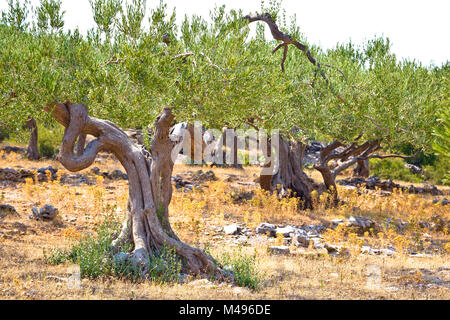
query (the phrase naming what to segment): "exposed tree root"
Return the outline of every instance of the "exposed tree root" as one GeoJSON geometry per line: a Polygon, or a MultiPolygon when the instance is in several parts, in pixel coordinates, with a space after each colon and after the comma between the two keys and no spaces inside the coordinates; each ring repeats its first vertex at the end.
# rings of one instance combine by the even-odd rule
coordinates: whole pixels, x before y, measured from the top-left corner
{"type": "MultiPolygon", "coordinates": [[[[268,191],[272,191],[276,190],[279,196],[282,197],[293,196],[301,198],[302,202],[302,208],[307,209],[313,209],[313,204],[311,194],[313,190],[313,182],[304,172],[302,166],[302,161],[305,149],[305,145],[301,142],[291,141],[287,142],[281,139],[280,138],[277,166],[276,171],[274,175],[261,175],[260,180],[261,188],[268,191]]],[[[271,166],[271,163],[267,163],[264,168],[266,169],[271,166]]],[[[271,149],[270,151],[269,158],[271,155],[271,149]]]]}

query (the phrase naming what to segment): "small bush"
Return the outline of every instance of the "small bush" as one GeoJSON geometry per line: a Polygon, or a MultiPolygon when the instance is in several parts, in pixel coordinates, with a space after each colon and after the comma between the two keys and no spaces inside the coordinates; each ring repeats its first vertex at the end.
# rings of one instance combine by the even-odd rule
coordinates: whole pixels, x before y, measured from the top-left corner
{"type": "Polygon", "coordinates": [[[370,166],[371,174],[375,175],[383,179],[388,179],[399,180],[407,182],[419,183],[423,181],[423,177],[416,175],[411,173],[409,169],[405,167],[405,162],[401,159],[370,159],[370,166]]]}
{"type": "Polygon", "coordinates": [[[47,255],[47,250],[46,252],[45,247],[43,250],[44,260],[46,264],[53,265],[57,265],[62,264],[70,260],[70,253],[63,249],[53,249],[50,251],[50,255],[47,255]]]}
{"type": "Polygon", "coordinates": [[[218,257],[218,261],[222,264],[227,271],[231,271],[234,275],[236,284],[243,287],[247,287],[253,290],[258,290],[261,288],[263,281],[263,274],[258,269],[258,260],[256,254],[251,255],[247,255],[242,252],[242,247],[230,253],[224,253],[218,257]]]}
{"type": "Polygon", "coordinates": [[[38,147],[39,151],[43,157],[49,158],[53,158],[56,154],[61,143],[64,134],[64,130],[62,126],[59,126],[55,129],[49,129],[43,126],[38,125],[38,147]]]}
{"type": "MultiPolygon", "coordinates": [[[[143,271],[144,266],[133,264],[130,260],[115,258],[110,249],[111,242],[113,241],[113,235],[120,231],[120,223],[112,217],[108,217],[99,227],[97,237],[86,236],[73,245],[69,250],[55,249],[51,251],[49,256],[44,249],[44,259],[47,264],[61,264],[69,262],[80,265],[81,277],[96,278],[104,276],[114,276],[119,278],[123,278],[135,281],[142,279],[144,274],[143,271]]],[[[147,272],[147,277],[152,281],[162,283],[175,281],[179,279],[182,263],[176,254],[175,250],[164,246],[157,255],[150,257],[146,266],[147,272]]],[[[121,248],[119,248],[120,252],[131,252],[131,245],[128,244],[121,248]]]]}
{"type": "Polygon", "coordinates": [[[432,165],[426,166],[422,169],[424,169],[424,175],[426,180],[432,183],[442,185],[450,185],[450,162],[446,161],[442,158],[438,158],[438,160],[432,165]]]}
{"type": "Polygon", "coordinates": [[[148,275],[150,279],[154,282],[162,282],[160,283],[173,282],[179,280],[182,267],[182,262],[176,253],[175,248],[171,248],[164,246],[160,251],[158,255],[155,255],[149,259],[148,264],[148,275]]]}
{"type": "Polygon", "coordinates": [[[3,127],[0,123],[0,143],[4,140],[8,138],[9,138],[9,134],[6,129],[7,128],[3,127]]]}

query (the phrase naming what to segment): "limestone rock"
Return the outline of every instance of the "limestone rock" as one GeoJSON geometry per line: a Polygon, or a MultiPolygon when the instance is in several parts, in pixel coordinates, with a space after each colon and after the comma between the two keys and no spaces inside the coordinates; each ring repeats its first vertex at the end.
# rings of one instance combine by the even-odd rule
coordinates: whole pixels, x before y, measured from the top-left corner
{"type": "Polygon", "coordinates": [[[54,220],[57,216],[59,212],[59,210],[53,206],[47,204],[39,210],[35,207],[32,208],[32,213],[30,216],[31,219],[39,220],[50,221],[54,220]]]}
{"type": "Polygon", "coordinates": [[[2,219],[6,217],[7,216],[13,216],[11,215],[19,216],[18,212],[16,210],[13,206],[6,204],[0,204],[0,219],[2,219]]]}
{"type": "Polygon", "coordinates": [[[271,236],[275,236],[276,234],[275,229],[276,231],[276,226],[272,224],[266,223],[261,223],[255,230],[257,234],[267,234],[271,236]]]}
{"type": "Polygon", "coordinates": [[[230,235],[239,235],[241,233],[242,229],[236,224],[231,224],[233,225],[228,225],[223,227],[225,234],[230,235]]]}
{"type": "Polygon", "coordinates": [[[290,250],[289,247],[285,246],[271,246],[268,248],[268,252],[271,254],[276,255],[288,255],[290,254],[290,250]]]}

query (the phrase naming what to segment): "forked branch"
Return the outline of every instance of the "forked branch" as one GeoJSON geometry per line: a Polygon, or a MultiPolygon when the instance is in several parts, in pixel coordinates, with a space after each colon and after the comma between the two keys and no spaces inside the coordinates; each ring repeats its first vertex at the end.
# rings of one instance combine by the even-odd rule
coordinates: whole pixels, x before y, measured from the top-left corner
{"type": "Polygon", "coordinates": [[[281,66],[283,73],[285,70],[285,62],[287,57],[288,49],[288,45],[293,45],[305,53],[309,61],[318,68],[323,78],[328,82],[327,78],[325,74],[321,69],[321,66],[311,54],[310,50],[303,44],[295,40],[289,35],[282,32],[274,21],[269,13],[265,13],[262,15],[258,14],[252,15],[248,15],[244,17],[250,23],[254,22],[259,21],[265,22],[269,27],[272,35],[275,40],[282,41],[272,52],[274,55],[279,49],[284,48],[283,58],[282,59],[281,66]]]}

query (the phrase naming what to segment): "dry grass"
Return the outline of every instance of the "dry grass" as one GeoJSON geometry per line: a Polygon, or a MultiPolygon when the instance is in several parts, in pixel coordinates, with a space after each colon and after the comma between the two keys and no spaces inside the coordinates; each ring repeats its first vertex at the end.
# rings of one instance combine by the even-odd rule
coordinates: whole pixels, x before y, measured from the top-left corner
{"type": "MultiPolygon", "coordinates": [[[[350,254],[340,259],[307,250],[291,256],[270,256],[266,247],[279,241],[263,236],[251,239],[242,249],[249,254],[256,253],[259,263],[258,267],[265,275],[262,288],[258,291],[218,284],[214,287],[186,284],[153,284],[148,282],[138,283],[110,278],[95,280],[83,279],[81,289],[69,289],[67,284],[49,276],[67,277],[69,265],[49,265],[44,263],[43,249],[66,248],[82,235],[94,231],[105,215],[112,212],[121,218],[125,213],[128,189],[126,181],[112,182],[97,179],[97,186],[66,186],[57,182],[34,184],[30,182],[14,186],[0,187],[0,203],[12,204],[18,211],[21,217],[9,217],[0,222],[0,232],[9,235],[0,239],[0,299],[450,299],[450,268],[449,255],[442,250],[440,255],[413,259],[405,253],[390,257],[360,255],[354,248],[366,243],[378,247],[390,244],[407,247],[422,239],[427,231],[416,227],[400,235],[393,230],[378,234],[374,232],[358,237],[347,230],[336,230],[326,235],[330,241],[348,246],[350,254]],[[60,220],[52,223],[41,222],[28,219],[32,206],[42,206],[50,203],[60,209],[60,220]],[[370,270],[378,272],[380,282],[370,285],[371,277],[367,275],[370,270]],[[17,222],[27,226],[26,234],[21,234],[17,222]],[[440,278],[448,286],[436,285],[434,276],[440,278]]],[[[331,219],[348,217],[352,215],[369,216],[376,219],[397,218],[412,223],[437,215],[449,219],[450,213],[447,207],[430,204],[432,197],[414,196],[397,192],[390,196],[383,197],[368,193],[358,196],[356,191],[341,189],[340,194],[347,204],[336,209],[326,208],[324,199],[317,199],[317,210],[310,212],[298,212],[296,199],[279,200],[252,185],[224,182],[228,174],[241,175],[241,181],[252,181],[259,168],[249,167],[242,171],[227,169],[213,169],[219,181],[207,183],[209,187],[189,193],[175,192],[170,209],[172,225],[181,239],[190,244],[200,247],[210,246],[213,255],[219,255],[226,251],[235,250],[233,240],[218,231],[225,225],[237,222],[253,227],[262,222],[297,225],[329,223],[331,219]],[[251,201],[239,203],[233,201],[233,193],[254,191],[255,197],[251,201]]],[[[37,168],[51,165],[62,170],[61,165],[54,161],[31,162],[12,155],[0,160],[0,167],[14,167],[37,168]]],[[[95,164],[102,170],[122,169],[118,162],[111,159],[95,164]]],[[[197,167],[180,165],[175,168],[175,174],[187,171],[197,171],[197,167]]],[[[448,230],[432,233],[434,239],[449,240],[448,230]]]]}

